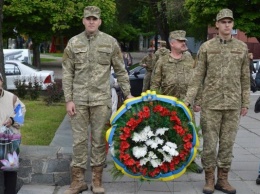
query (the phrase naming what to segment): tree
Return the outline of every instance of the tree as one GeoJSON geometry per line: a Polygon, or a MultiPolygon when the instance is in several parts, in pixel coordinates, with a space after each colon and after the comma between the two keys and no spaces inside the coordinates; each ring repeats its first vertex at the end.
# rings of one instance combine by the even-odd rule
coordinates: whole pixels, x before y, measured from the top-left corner
{"type": "Polygon", "coordinates": [[[4,15],[4,36],[9,37],[15,26],[19,33],[27,35],[32,39],[33,45],[33,65],[39,67],[40,67],[40,56],[39,47],[40,43],[51,38],[52,35],[64,35],[69,36],[76,35],[72,33],[78,33],[82,28],[82,22],[83,10],[85,6],[90,5],[98,5],[102,10],[103,26],[109,30],[114,21],[115,11],[115,4],[114,0],[67,0],[5,0],[3,9],[4,15]]]}
{"type": "Polygon", "coordinates": [[[3,26],[2,28],[3,24],[2,26],[3,22],[3,8],[4,0],[0,0],[0,72],[2,75],[4,79],[4,85],[6,86],[4,66],[4,61],[3,46],[3,39],[2,32],[3,26]]]}
{"type": "Polygon", "coordinates": [[[260,0],[236,0],[235,4],[234,1],[230,0],[215,1],[195,0],[186,0],[185,6],[188,9],[191,16],[191,23],[196,24],[194,25],[201,26],[210,25],[214,26],[216,16],[219,11],[224,8],[228,8],[232,10],[234,15],[235,20],[235,24],[234,28],[236,28],[246,33],[247,37],[256,37],[259,42],[260,40],[260,25],[258,25],[260,22],[260,14],[259,10],[260,4],[260,0]]]}

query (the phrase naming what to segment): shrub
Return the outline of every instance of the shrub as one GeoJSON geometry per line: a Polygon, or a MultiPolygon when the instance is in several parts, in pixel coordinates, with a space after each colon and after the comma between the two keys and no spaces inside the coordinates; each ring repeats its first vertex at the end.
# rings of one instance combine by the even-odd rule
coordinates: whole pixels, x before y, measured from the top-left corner
{"type": "Polygon", "coordinates": [[[64,93],[63,95],[62,85],[62,81],[60,80],[55,80],[55,82],[51,84],[47,87],[47,97],[44,99],[48,106],[49,105],[50,105],[54,103],[61,102],[62,98],[63,100],[64,93]]]}
{"type": "Polygon", "coordinates": [[[27,81],[25,79],[21,80],[22,79],[16,79],[14,82],[15,85],[17,89],[16,92],[15,92],[17,96],[23,99],[24,99],[27,93],[27,86],[25,82],[27,81]]]}

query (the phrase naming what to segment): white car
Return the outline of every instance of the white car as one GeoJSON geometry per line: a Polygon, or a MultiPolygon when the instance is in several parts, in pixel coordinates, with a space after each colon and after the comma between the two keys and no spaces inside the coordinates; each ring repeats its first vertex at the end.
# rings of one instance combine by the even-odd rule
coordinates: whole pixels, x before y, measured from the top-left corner
{"type": "Polygon", "coordinates": [[[15,60],[6,60],[5,63],[5,71],[7,87],[7,90],[16,90],[16,87],[14,82],[17,80],[21,80],[21,81],[25,80],[26,85],[30,82],[34,83],[35,78],[40,84],[42,90],[46,90],[48,85],[54,82],[55,77],[54,76],[54,71],[50,70],[39,70],[34,67],[30,65],[23,64],[21,61],[15,60]]]}

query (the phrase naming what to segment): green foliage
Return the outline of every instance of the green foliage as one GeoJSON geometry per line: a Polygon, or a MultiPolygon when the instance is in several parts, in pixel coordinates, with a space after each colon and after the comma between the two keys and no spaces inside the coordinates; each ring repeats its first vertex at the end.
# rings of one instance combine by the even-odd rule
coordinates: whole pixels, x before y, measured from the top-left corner
{"type": "Polygon", "coordinates": [[[27,81],[23,79],[24,80],[16,79],[14,82],[15,85],[17,90],[15,92],[16,95],[20,98],[24,99],[27,94],[27,86],[25,82],[27,81]]]}
{"type": "Polygon", "coordinates": [[[48,86],[47,87],[47,95],[44,100],[45,101],[47,105],[52,105],[54,103],[61,102],[63,99],[64,94],[62,88],[62,84],[61,80],[56,80],[56,82],[51,84],[48,86]]]}
{"type": "Polygon", "coordinates": [[[27,87],[29,94],[31,100],[37,100],[39,98],[41,89],[41,85],[39,84],[41,84],[37,78],[35,77],[32,78],[34,79],[29,81],[31,82],[29,82],[27,87]]]}
{"type": "Polygon", "coordinates": [[[26,81],[28,80],[22,79],[18,79],[20,78],[15,79],[14,83],[16,87],[16,89],[14,92],[19,98],[23,99],[28,98],[32,100],[36,100],[40,97],[40,93],[42,88],[41,88],[42,86],[41,85],[42,81],[37,79],[38,78],[34,76],[34,77],[29,78],[28,83],[26,81]]]}
{"type": "Polygon", "coordinates": [[[230,0],[215,1],[197,0],[186,0],[185,5],[189,12],[191,16],[191,23],[200,26],[206,25],[210,25],[214,26],[215,20],[216,14],[217,16],[218,11],[224,8],[228,8],[232,10],[234,15],[235,20],[235,24],[236,25],[233,27],[245,32],[247,36],[251,37],[255,37],[260,39],[260,26],[258,25],[260,21],[260,14],[259,10],[260,2],[259,0],[247,1],[241,0],[237,0],[236,3],[230,0]]]}

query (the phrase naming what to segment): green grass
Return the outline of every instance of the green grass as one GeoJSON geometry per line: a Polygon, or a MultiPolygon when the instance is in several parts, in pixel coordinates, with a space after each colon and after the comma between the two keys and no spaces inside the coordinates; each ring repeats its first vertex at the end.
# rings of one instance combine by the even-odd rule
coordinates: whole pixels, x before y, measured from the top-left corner
{"type": "Polygon", "coordinates": [[[63,55],[63,53],[46,53],[43,55],[48,55],[56,57],[62,57],[63,55]]]}
{"type": "Polygon", "coordinates": [[[43,100],[38,100],[34,101],[28,100],[22,100],[23,102],[26,106],[26,112],[24,125],[21,127],[22,141],[22,145],[49,145],[51,142],[54,136],[57,129],[63,120],[66,113],[65,104],[66,103],[57,103],[51,106],[47,106],[43,100]]]}
{"type": "Polygon", "coordinates": [[[45,58],[41,58],[41,62],[50,62],[57,61],[55,59],[45,58]]]}

